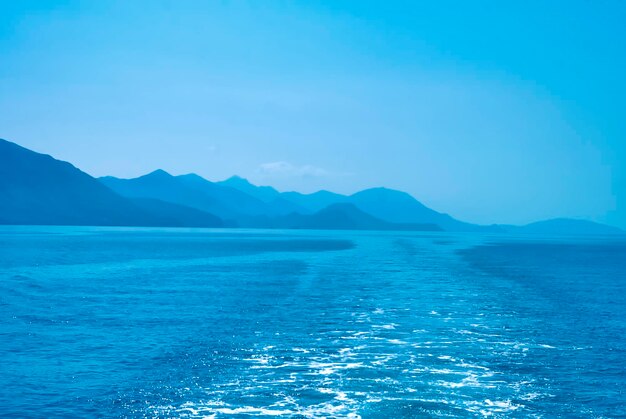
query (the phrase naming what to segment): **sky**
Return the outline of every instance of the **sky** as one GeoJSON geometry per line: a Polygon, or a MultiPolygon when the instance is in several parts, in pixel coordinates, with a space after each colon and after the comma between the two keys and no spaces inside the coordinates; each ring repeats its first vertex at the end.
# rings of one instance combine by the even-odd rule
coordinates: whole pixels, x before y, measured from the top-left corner
{"type": "Polygon", "coordinates": [[[626,1],[427,2],[401,1],[58,1],[0,0],[0,137],[70,162],[93,176],[135,177],[159,168],[174,174],[196,173],[215,181],[235,174],[283,190],[309,192],[325,189],[347,194],[378,185],[407,191],[432,208],[475,223],[524,223],[555,217],[575,217],[626,226],[626,1]]]}

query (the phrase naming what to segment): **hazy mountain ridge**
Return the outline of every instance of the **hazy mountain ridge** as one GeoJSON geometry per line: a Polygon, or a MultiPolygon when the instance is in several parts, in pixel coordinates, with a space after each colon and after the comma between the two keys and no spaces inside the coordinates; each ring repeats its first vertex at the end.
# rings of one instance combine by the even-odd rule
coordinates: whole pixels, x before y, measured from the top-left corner
{"type": "Polygon", "coordinates": [[[99,179],[102,183],[120,195],[131,198],[153,198],[193,208],[214,214],[228,221],[234,221],[246,217],[268,215],[272,216],[288,214],[294,210],[290,207],[282,208],[280,203],[271,202],[267,203],[235,188],[218,183],[209,181],[195,174],[190,174],[174,176],[162,170],[156,170],[146,175],[131,179],[124,179],[108,176],[99,179]]]}
{"type": "MultiPolygon", "coordinates": [[[[285,192],[281,193],[272,188],[276,192],[273,196],[292,202],[312,214],[332,205],[339,204],[351,204],[362,211],[378,219],[398,225],[436,225],[446,231],[502,231],[499,226],[481,226],[460,221],[446,214],[440,213],[427,207],[407,193],[387,188],[379,187],[364,190],[351,195],[343,195],[323,190],[309,194],[304,194],[297,192],[285,192]]],[[[254,193],[254,185],[248,182],[244,183],[239,180],[235,183],[231,183],[235,188],[242,184],[248,192],[254,193]]]]}
{"type": "Polygon", "coordinates": [[[156,198],[213,213],[242,227],[345,229],[350,227],[356,229],[409,230],[489,231],[494,228],[474,225],[456,220],[448,215],[439,213],[425,206],[405,192],[382,188],[367,189],[349,196],[326,191],[304,194],[296,192],[280,192],[271,187],[254,185],[245,179],[235,176],[220,182],[211,182],[195,174],[174,176],[160,169],[146,175],[132,179],[120,179],[112,177],[99,178],[103,183],[119,194],[128,197],[156,198]],[[337,217],[331,220],[333,214],[337,217]]]}
{"type": "Polygon", "coordinates": [[[69,163],[57,160],[48,155],[37,153],[7,141],[0,139],[0,221],[5,224],[99,225],[109,226],[175,226],[216,227],[224,225],[220,219],[210,214],[200,212],[191,208],[183,208],[168,202],[162,202],[151,199],[139,200],[130,200],[119,195],[94,178],[78,169],[69,163]]]}
{"type": "Polygon", "coordinates": [[[427,207],[407,193],[387,188],[370,188],[351,195],[343,195],[324,190],[309,194],[294,192],[281,192],[270,186],[256,186],[238,175],[219,182],[212,182],[196,174],[174,176],[162,170],[156,170],[146,175],[131,179],[122,179],[110,176],[96,179],[67,163],[0,139],[0,224],[108,225],[133,226],[236,227],[302,229],[330,229],[505,232],[525,234],[626,234],[620,229],[588,221],[564,219],[542,221],[524,226],[495,225],[483,226],[463,222],[427,207]]]}
{"type": "Polygon", "coordinates": [[[328,206],[311,214],[292,213],[286,216],[274,217],[259,217],[243,220],[241,226],[246,227],[273,228],[284,229],[308,229],[331,230],[379,230],[412,231],[443,231],[440,227],[433,224],[391,223],[372,216],[362,211],[353,204],[347,203],[337,203],[328,206]]]}
{"type": "Polygon", "coordinates": [[[559,218],[546,220],[531,223],[523,226],[514,226],[510,225],[502,226],[507,232],[523,234],[537,234],[558,235],[575,234],[598,235],[617,235],[626,234],[624,231],[616,227],[606,225],[586,220],[559,218]]]}

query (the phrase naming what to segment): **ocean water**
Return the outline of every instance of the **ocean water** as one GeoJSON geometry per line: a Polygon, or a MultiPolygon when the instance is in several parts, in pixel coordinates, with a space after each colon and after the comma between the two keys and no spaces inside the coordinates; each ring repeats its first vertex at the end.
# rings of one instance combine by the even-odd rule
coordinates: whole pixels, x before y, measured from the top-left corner
{"type": "Polygon", "coordinates": [[[150,229],[55,227],[0,227],[0,417],[203,417],[214,418],[274,416],[306,418],[327,417],[370,418],[437,417],[626,417],[626,241],[606,238],[520,237],[433,233],[150,229]]]}

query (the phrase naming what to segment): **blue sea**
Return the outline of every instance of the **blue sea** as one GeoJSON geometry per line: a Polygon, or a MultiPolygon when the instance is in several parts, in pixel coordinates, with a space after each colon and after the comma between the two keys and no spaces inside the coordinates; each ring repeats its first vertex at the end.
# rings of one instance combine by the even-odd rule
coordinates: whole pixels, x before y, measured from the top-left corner
{"type": "Polygon", "coordinates": [[[524,417],[626,417],[626,241],[613,238],[547,237],[438,233],[227,230],[61,227],[0,227],[0,417],[198,417],[215,418],[275,416],[301,418],[524,417]]]}

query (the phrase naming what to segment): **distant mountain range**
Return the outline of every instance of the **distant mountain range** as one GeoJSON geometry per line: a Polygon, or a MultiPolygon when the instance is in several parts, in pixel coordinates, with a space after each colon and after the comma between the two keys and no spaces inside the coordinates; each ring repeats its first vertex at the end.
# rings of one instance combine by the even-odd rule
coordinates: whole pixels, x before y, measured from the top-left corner
{"type": "Polygon", "coordinates": [[[523,226],[483,226],[462,222],[448,215],[430,209],[405,192],[384,188],[367,189],[351,195],[344,195],[326,191],[304,194],[296,192],[280,192],[270,186],[257,186],[238,176],[219,182],[211,182],[195,174],[174,176],[160,169],[135,179],[121,179],[109,176],[96,179],[67,163],[0,139],[0,224],[98,225],[111,226],[233,227],[296,229],[326,229],[502,232],[556,234],[623,234],[622,230],[593,222],[567,219],[548,220],[523,226]]]}
{"type": "Polygon", "coordinates": [[[223,225],[223,221],[218,217],[204,211],[170,202],[144,197],[137,199],[126,198],[108,188],[96,179],[81,171],[69,163],[57,160],[47,155],[39,154],[4,140],[0,140],[0,223],[5,224],[95,225],[110,226],[161,226],[218,227],[223,225]]]}

